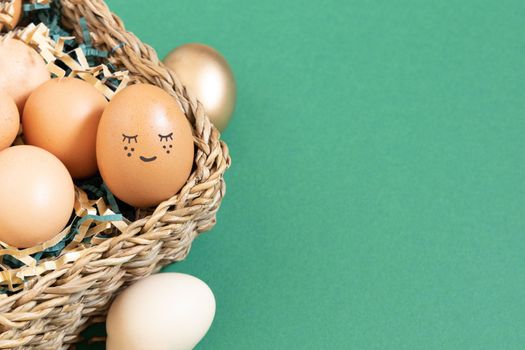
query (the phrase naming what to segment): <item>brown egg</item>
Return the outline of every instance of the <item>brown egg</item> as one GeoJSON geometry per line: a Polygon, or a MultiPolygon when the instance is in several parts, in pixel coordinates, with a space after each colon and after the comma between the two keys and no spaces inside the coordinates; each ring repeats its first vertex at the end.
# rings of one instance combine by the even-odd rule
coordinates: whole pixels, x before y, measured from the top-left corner
{"type": "Polygon", "coordinates": [[[97,172],[96,150],[96,136],[99,121],[103,111],[107,104],[105,97],[92,85],[82,80],[74,78],[51,79],[39,87],[32,93],[27,101],[22,118],[25,142],[42,148],[56,155],[66,166],[73,178],[78,179],[86,178],[93,175],[97,172]]]}
{"type": "MultiPolygon", "coordinates": [[[[6,26],[7,30],[12,30],[18,23],[21,17],[22,13],[22,0],[10,0],[9,2],[11,3],[12,9],[12,13],[8,13],[8,15],[7,20],[0,20],[0,30],[2,29],[4,25],[6,26]]],[[[7,6],[7,1],[4,1],[4,8],[8,7],[7,6]]]]}
{"type": "Polygon", "coordinates": [[[18,110],[16,105],[14,101],[8,94],[4,93],[0,93],[0,151],[8,147],[12,144],[16,137],[18,133],[20,124],[20,119],[18,110]]]}
{"type": "Polygon", "coordinates": [[[135,207],[141,208],[155,206],[176,194],[186,182],[191,172],[194,152],[191,127],[176,100],[162,89],[148,84],[138,84],[127,87],[116,95],[107,106],[100,121],[97,137],[97,157],[99,169],[104,181],[112,192],[121,200],[135,207]]]}
{"type": "Polygon", "coordinates": [[[232,70],[224,57],[216,50],[206,45],[195,43],[190,43],[176,48],[167,55],[163,61],[169,68],[173,70],[181,81],[188,89],[202,104],[211,122],[221,131],[225,129],[232,116],[235,104],[236,96],[236,85],[232,70]]]}
{"type": "Polygon", "coordinates": [[[52,154],[42,149],[32,146],[23,145],[8,148],[0,152],[0,240],[12,246],[20,248],[27,248],[51,239],[65,227],[73,211],[75,193],[72,179],[64,165],[52,154]]]}
{"type": "Polygon", "coordinates": [[[0,41],[0,91],[6,92],[14,99],[21,115],[23,110],[25,103],[31,92],[43,83],[50,79],[50,74],[42,57],[32,48],[21,41],[8,38],[0,41]]]}

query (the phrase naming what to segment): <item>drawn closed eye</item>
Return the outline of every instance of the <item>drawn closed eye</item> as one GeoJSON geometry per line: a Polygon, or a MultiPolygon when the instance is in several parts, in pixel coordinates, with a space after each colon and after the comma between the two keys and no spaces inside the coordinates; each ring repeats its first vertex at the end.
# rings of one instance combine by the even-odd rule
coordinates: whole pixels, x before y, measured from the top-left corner
{"type": "Polygon", "coordinates": [[[128,144],[130,144],[132,140],[136,143],[138,142],[137,139],[138,139],[138,135],[130,136],[123,134],[122,133],[123,138],[123,142],[127,141],[128,144]]]}
{"type": "Polygon", "coordinates": [[[165,135],[160,134],[158,135],[160,139],[161,143],[163,141],[173,140],[173,131],[172,133],[165,135]]]}

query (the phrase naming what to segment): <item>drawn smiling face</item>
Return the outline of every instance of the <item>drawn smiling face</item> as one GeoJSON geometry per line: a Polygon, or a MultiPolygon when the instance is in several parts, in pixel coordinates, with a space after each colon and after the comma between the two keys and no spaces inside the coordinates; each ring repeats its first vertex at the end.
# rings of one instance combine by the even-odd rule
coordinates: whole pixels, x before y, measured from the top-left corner
{"type": "Polygon", "coordinates": [[[100,122],[97,137],[97,160],[101,174],[108,187],[118,198],[136,207],[156,206],[161,201],[169,198],[178,192],[189,176],[193,163],[193,138],[189,124],[176,101],[161,89],[150,85],[140,84],[128,87],[116,95],[106,108],[100,122]]]}
{"type": "MultiPolygon", "coordinates": [[[[128,136],[128,135],[122,133],[122,142],[125,144],[124,149],[128,157],[132,157],[132,156],[135,151],[135,147],[132,146],[132,144],[138,144],[139,135],[128,136]]],[[[168,142],[173,141],[173,132],[166,135],[158,134],[160,141],[164,150],[168,156],[171,152],[172,147],[173,149],[173,144],[168,142]]],[[[157,156],[155,155],[147,157],[143,155],[139,155],[139,159],[146,163],[151,162],[157,160],[157,156]]]]}

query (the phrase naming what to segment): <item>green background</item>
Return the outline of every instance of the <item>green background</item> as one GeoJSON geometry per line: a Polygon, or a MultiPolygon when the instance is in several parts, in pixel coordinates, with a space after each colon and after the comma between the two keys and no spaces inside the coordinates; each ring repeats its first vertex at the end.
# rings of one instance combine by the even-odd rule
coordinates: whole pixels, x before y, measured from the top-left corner
{"type": "Polygon", "coordinates": [[[525,274],[523,268],[525,248],[525,178],[524,155],[525,1],[464,0],[434,1],[408,0],[294,1],[192,0],[108,0],[110,6],[136,35],[156,49],[161,57],[180,44],[197,41],[212,45],[224,54],[233,68],[238,84],[238,101],[234,119],[223,136],[231,150],[233,164],[227,175],[228,190],[214,230],[198,238],[186,262],[167,268],[197,276],[209,284],[218,300],[215,322],[198,349],[522,349],[525,343],[525,274]]]}

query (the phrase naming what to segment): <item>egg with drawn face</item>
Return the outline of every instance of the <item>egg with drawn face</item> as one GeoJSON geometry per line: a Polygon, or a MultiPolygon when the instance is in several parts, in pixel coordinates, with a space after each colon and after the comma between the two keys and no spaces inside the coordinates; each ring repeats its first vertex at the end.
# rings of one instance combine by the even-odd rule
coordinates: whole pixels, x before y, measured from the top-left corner
{"type": "Polygon", "coordinates": [[[128,87],[116,94],[105,109],[99,123],[96,146],[97,162],[102,178],[112,193],[121,200],[137,208],[142,208],[155,206],[177,194],[187,181],[192,169],[194,153],[192,130],[181,108],[173,97],[163,90],[153,85],[145,84],[136,84],[128,87]]]}

